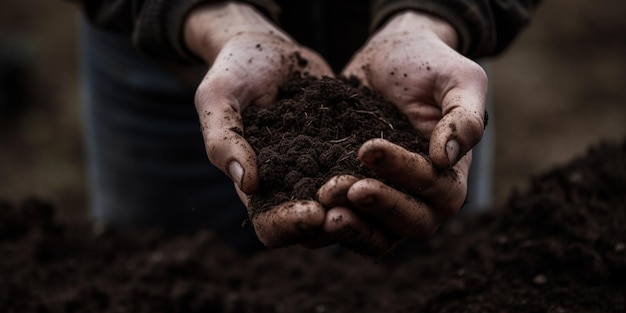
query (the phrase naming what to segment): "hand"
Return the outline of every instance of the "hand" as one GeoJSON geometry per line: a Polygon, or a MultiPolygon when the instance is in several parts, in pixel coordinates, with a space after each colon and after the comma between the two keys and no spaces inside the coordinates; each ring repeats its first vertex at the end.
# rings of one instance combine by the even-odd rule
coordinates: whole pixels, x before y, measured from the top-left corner
{"type": "Polygon", "coordinates": [[[455,214],[465,202],[467,191],[467,176],[471,162],[471,149],[481,138],[484,127],[487,78],[481,67],[454,50],[457,40],[455,30],[443,20],[420,12],[409,11],[395,15],[353,58],[342,73],[346,76],[356,76],[365,84],[392,102],[406,115],[417,130],[430,140],[429,159],[381,139],[369,140],[359,150],[360,161],[386,180],[408,191],[409,195],[392,188],[375,179],[358,180],[353,177],[335,177],[319,190],[318,196],[321,203],[329,207],[325,229],[347,245],[378,252],[389,248],[399,238],[428,236],[436,231],[441,222],[455,214]]]}
{"type": "MultiPolygon", "coordinates": [[[[256,192],[259,183],[255,152],[243,136],[241,113],[248,105],[268,106],[275,100],[279,86],[296,71],[304,72],[314,76],[332,76],[332,70],[322,58],[312,51],[297,44],[281,30],[267,20],[248,4],[232,3],[202,6],[194,10],[185,23],[184,38],[189,49],[212,66],[197,89],[195,101],[207,153],[211,162],[229,176],[234,182],[240,197],[247,206],[247,195],[256,192]]],[[[267,212],[252,215],[252,223],[259,238],[266,246],[277,247],[298,243],[312,229],[321,228],[325,217],[325,209],[316,201],[303,201],[283,204],[267,212]]]]}

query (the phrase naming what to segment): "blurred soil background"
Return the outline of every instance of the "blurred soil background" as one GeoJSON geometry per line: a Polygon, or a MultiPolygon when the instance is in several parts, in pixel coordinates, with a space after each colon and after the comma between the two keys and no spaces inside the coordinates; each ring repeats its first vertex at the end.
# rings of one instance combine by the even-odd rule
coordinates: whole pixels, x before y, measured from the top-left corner
{"type": "MultiPolygon", "coordinates": [[[[582,154],[589,145],[604,140],[617,140],[626,137],[626,21],[623,17],[626,1],[608,0],[601,3],[590,1],[548,0],[538,10],[532,23],[509,49],[489,63],[494,105],[488,129],[496,135],[494,198],[496,204],[502,203],[513,188],[524,189],[530,177],[582,154]]],[[[27,1],[9,0],[0,2],[0,199],[18,202],[34,195],[57,205],[60,220],[81,219],[86,216],[86,180],[83,165],[83,146],[81,142],[80,80],[77,73],[79,60],[77,53],[77,9],[67,2],[36,0],[27,1]]]]}
{"type": "Polygon", "coordinates": [[[59,216],[81,218],[86,216],[86,180],[83,165],[82,127],[80,118],[77,43],[77,21],[76,8],[68,1],[33,0],[29,1],[5,0],[0,2],[0,198],[18,203],[28,197],[35,196],[52,202],[59,207],[71,209],[70,213],[59,209],[59,216]]]}

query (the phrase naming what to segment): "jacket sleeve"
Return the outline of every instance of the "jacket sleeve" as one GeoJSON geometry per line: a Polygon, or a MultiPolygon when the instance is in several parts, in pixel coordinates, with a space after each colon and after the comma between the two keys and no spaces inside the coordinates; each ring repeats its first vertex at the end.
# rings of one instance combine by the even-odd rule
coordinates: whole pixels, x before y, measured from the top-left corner
{"type": "MultiPolygon", "coordinates": [[[[95,0],[74,0],[81,3],[82,9],[88,20],[96,26],[130,36],[135,46],[145,55],[163,60],[180,63],[196,63],[201,61],[187,49],[182,36],[184,22],[189,12],[198,5],[225,2],[224,0],[95,0]]],[[[280,10],[277,4],[271,0],[244,0],[249,4],[253,5],[267,16],[276,21],[280,10]]]]}
{"type": "Polygon", "coordinates": [[[504,50],[513,40],[524,26],[528,24],[535,8],[542,0],[373,0],[371,5],[372,15],[372,29],[378,28],[393,14],[403,10],[411,9],[427,12],[445,19],[455,27],[459,36],[459,52],[470,58],[478,58],[497,54],[504,50]]]}

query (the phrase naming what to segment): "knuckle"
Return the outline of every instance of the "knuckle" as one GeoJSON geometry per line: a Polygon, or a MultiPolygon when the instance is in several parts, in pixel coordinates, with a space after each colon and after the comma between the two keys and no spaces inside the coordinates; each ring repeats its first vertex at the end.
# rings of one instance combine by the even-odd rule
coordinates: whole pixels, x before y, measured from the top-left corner
{"type": "Polygon", "coordinates": [[[439,215],[441,218],[446,219],[450,218],[453,216],[462,208],[466,201],[466,198],[465,193],[460,193],[456,196],[451,198],[451,200],[440,208],[439,215]]]}
{"type": "Polygon", "coordinates": [[[481,138],[485,129],[484,124],[483,112],[472,111],[467,113],[466,118],[466,122],[469,130],[469,134],[472,139],[477,140],[481,138]]]}
{"type": "Polygon", "coordinates": [[[307,229],[317,228],[322,226],[325,220],[325,210],[317,202],[307,201],[301,201],[289,205],[286,209],[282,211],[283,215],[283,219],[292,225],[296,225],[307,229]]]}
{"type": "Polygon", "coordinates": [[[206,102],[209,97],[211,88],[209,86],[209,80],[205,78],[198,86],[194,95],[194,102],[197,108],[199,107],[206,102]]]}
{"type": "Polygon", "coordinates": [[[423,236],[425,237],[429,237],[435,234],[439,228],[439,224],[437,223],[433,223],[424,228],[423,232],[423,236]]]}
{"type": "Polygon", "coordinates": [[[220,137],[216,134],[208,131],[205,135],[205,148],[208,156],[211,157],[219,153],[224,150],[225,144],[230,139],[225,135],[220,137]]]}
{"type": "Polygon", "coordinates": [[[403,235],[407,237],[416,238],[425,238],[433,235],[438,229],[439,225],[433,221],[429,221],[424,223],[425,222],[415,224],[411,229],[406,231],[403,235]]]}
{"type": "Polygon", "coordinates": [[[468,60],[468,64],[466,68],[466,75],[470,76],[475,81],[481,84],[482,85],[486,85],[488,81],[488,77],[486,72],[482,66],[475,62],[470,60],[468,60]]]}

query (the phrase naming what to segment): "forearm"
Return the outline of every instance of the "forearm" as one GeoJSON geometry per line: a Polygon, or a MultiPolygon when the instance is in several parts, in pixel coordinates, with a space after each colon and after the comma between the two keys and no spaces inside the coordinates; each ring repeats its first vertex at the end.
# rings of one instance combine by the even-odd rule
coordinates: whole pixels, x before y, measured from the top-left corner
{"type": "Polygon", "coordinates": [[[186,47],[194,54],[203,60],[206,64],[211,64],[221,49],[227,41],[235,36],[243,34],[248,34],[271,35],[280,37],[287,41],[292,40],[257,10],[248,4],[233,2],[202,6],[195,9],[190,13],[183,26],[183,36],[186,47]]]}
{"type": "MultiPolygon", "coordinates": [[[[183,30],[185,22],[190,12],[197,7],[206,4],[215,4],[229,2],[224,0],[178,0],[174,1],[168,0],[72,0],[80,5],[81,9],[89,21],[98,27],[128,35],[132,40],[135,46],[145,55],[162,60],[183,63],[198,62],[199,60],[189,50],[184,43],[183,30]]],[[[273,0],[242,0],[236,2],[243,2],[251,4],[260,12],[272,19],[276,19],[279,9],[273,0]]]]}
{"type": "Polygon", "coordinates": [[[403,34],[410,33],[414,34],[418,32],[424,35],[432,35],[437,37],[453,49],[457,49],[459,40],[457,32],[451,24],[437,16],[419,11],[410,10],[400,12],[389,18],[386,24],[382,26],[377,35],[388,38],[396,34],[403,34]]]}

